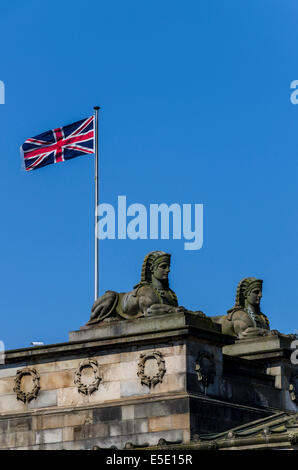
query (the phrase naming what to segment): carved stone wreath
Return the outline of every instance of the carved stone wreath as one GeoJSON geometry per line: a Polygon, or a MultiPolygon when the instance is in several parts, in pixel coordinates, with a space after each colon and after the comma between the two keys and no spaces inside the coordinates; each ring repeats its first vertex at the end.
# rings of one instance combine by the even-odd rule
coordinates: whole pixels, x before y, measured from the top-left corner
{"type": "Polygon", "coordinates": [[[206,387],[213,383],[215,374],[215,366],[214,359],[212,355],[205,351],[199,353],[196,363],[195,369],[197,373],[198,380],[200,383],[201,381],[205,388],[206,387]]]}
{"type": "Polygon", "coordinates": [[[31,368],[23,368],[25,369],[18,370],[15,379],[15,385],[13,389],[17,396],[17,399],[25,403],[30,401],[36,398],[39,392],[40,388],[40,377],[38,373],[35,369],[31,368]],[[24,376],[31,376],[32,378],[33,384],[32,388],[30,392],[26,392],[21,389],[21,381],[24,376]]]}
{"type": "Polygon", "coordinates": [[[146,354],[144,353],[140,355],[140,360],[138,364],[138,370],[137,374],[141,380],[141,384],[147,385],[149,388],[154,387],[159,383],[161,383],[165,374],[166,370],[165,365],[165,361],[161,352],[154,352],[146,354]],[[157,363],[158,369],[158,373],[151,376],[145,374],[145,364],[148,359],[155,359],[157,363]]]}
{"type": "Polygon", "coordinates": [[[85,395],[91,395],[94,391],[98,390],[101,379],[99,375],[99,370],[97,360],[89,358],[81,362],[75,373],[75,377],[74,382],[77,386],[79,392],[85,395]],[[92,368],[94,376],[94,380],[88,385],[82,382],[82,371],[87,368],[92,368]]]}

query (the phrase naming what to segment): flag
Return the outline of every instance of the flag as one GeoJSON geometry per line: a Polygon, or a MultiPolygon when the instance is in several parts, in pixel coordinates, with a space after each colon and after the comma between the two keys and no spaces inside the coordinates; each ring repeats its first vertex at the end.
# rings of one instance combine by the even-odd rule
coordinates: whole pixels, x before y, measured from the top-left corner
{"type": "Polygon", "coordinates": [[[61,162],[67,160],[86,154],[94,154],[94,116],[87,118],[66,126],[48,131],[31,138],[28,138],[21,147],[21,153],[23,158],[25,170],[28,171],[34,170],[49,164],[61,162]]]}

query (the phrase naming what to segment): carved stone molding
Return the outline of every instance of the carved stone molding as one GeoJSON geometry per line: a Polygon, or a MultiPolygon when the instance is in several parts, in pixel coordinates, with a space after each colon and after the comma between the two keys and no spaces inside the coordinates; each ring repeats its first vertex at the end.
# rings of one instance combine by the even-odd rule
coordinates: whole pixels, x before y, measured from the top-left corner
{"type": "Polygon", "coordinates": [[[141,380],[141,384],[147,385],[149,388],[154,387],[159,383],[161,383],[165,374],[166,370],[165,365],[165,361],[161,352],[153,352],[146,354],[144,353],[140,355],[140,360],[138,364],[138,370],[137,374],[141,380]],[[158,371],[156,374],[146,374],[145,371],[146,362],[153,359],[156,363],[158,371]]]}
{"type": "Polygon", "coordinates": [[[15,379],[15,385],[13,389],[17,396],[17,399],[25,403],[30,402],[31,400],[36,398],[39,392],[40,388],[40,377],[36,369],[30,368],[23,368],[25,369],[18,370],[15,379]],[[26,376],[31,376],[32,380],[32,390],[25,392],[27,391],[22,390],[22,379],[26,376]]]}
{"type": "Polygon", "coordinates": [[[206,351],[201,351],[198,355],[196,362],[195,370],[197,373],[198,380],[200,383],[201,381],[205,388],[206,387],[213,383],[215,374],[215,364],[214,357],[206,351]]]}
{"type": "Polygon", "coordinates": [[[99,385],[101,380],[99,373],[99,369],[97,361],[93,359],[88,358],[81,362],[75,373],[75,377],[74,382],[77,387],[79,392],[85,395],[91,395],[94,391],[98,390],[99,385]],[[88,384],[82,382],[82,376],[84,369],[88,369],[86,368],[91,368],[93,372],[94,377],[92,382],[88,384]]]}

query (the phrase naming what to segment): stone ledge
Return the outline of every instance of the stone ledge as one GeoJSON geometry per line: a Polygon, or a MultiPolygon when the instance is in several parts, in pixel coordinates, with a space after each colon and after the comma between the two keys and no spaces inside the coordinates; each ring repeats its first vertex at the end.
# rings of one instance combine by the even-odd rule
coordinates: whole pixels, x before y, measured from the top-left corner
{"type": "Polygon", "coordinates": [[[230,336],[222,334],[220,325],[214,323],[208,318],[201,318],[195,315],[182,313],[170,314],[133,320],[129,320],[119,321],[112,324],[89,328],[70,332],[70,342],[6,351],[5,362],[5,366],[0,366],[0,370],[5,368],[10,364],[27,363],[37,361],[44,359],[55,359],[60,360],[64,357],[70,357],[75,355],[83,358],[86,353],[90,354],[101,349],[109,349],[144,344],[157,344],[161,341],[167,341],[171,340],[176,341],[190,335],[219,345],[230,344],[234,342],[234,338],[230,336]]]}
{"type": "Polygon", "coordinates": [[[276,335],[261,337],[257,337],[249,339],[236,340],[235,344],[225,345],[223,348],[223,354],[231,356],[237,356],[246,359],[265,360],[274,357],[282,357],[284,356],[289,357],[289,353],[292,352],[291,344],[294,339],[281,334],[276,335]]]}
{"type": "Polygon", "coordinates": [[[186,399],[192,399],[197,400],[203,403],[207,403],[216,405],[225,406],[229,408],[264,412],[268,413],[268,415],[276,413],[277,409],[270,407],[266,408],[238,403],[233,401],[207,396],[202,393],[188,392],[183,391],[181,392],[173,392],[160,394],[153,396],[140,396],[117,399],[100,403],[76,406],[54,407],[39,409],[29,409],[25,411],[6,413],[0,414],[0,423],[4,420],[18,418],[35,417],[47,415],[52,415],[68,413],[77,413],[85,411],[87,412],[99,409],[104,409],[108,407],[134,405],[139,405],[159,402],[164,401],[172,401],[177,399],[181,400],[186,399]]]}
{"type": "Polygon", "coordinates": [[[99,325],[90,327],[84,326],[78,331],[70,332],[69,337],[70,341],[83,341],[97,339],[119,338],[124,336],[141,335],[151,333],[156,333],[179,329],[187,327],[191,327],[202,330],[206,330],[214,333],[221,334],[221,326],[212,322],[209,317],[204,318],[194,315],[196,314],[178,313],[175,314],[168,314],[142,318],[131,320],[124,320],[111,322],[107,323],[103,322],[99,325]]]}

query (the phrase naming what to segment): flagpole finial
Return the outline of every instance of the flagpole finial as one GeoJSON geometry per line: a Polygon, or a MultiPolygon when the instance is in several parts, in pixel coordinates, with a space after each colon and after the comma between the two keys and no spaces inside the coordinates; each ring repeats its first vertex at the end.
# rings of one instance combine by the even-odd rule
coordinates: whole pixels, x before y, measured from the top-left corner
{"type": "Polygon", "coordinates": [[[94,106],[94,110],[99,110],[101,108],[98,106],[94,106]]]}

